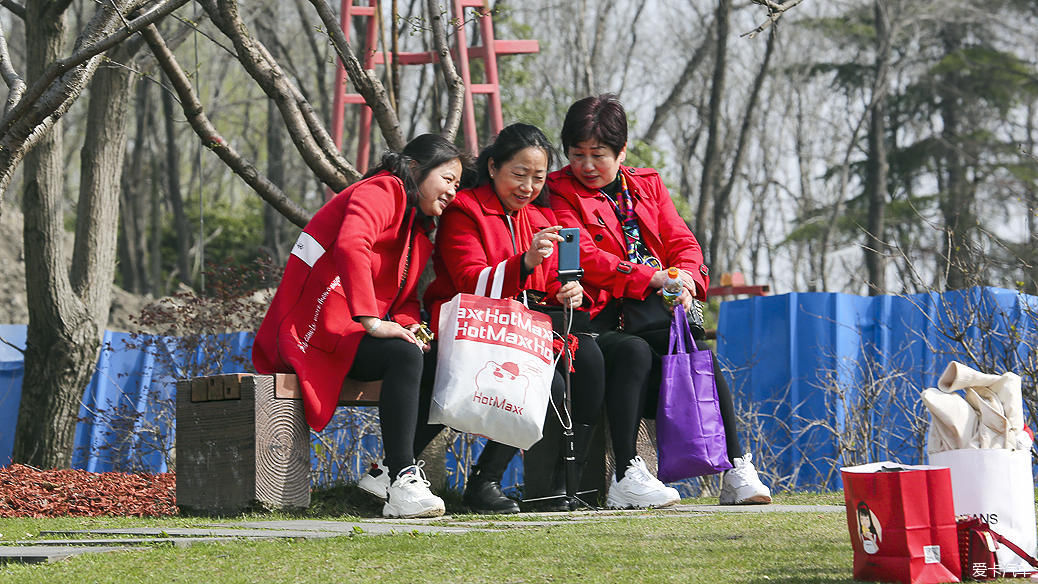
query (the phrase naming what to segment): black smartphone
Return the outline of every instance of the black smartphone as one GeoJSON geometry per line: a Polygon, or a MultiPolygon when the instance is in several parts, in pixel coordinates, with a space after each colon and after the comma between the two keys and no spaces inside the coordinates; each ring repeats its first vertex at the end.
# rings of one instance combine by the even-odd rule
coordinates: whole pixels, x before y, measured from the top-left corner
{"type": "Polygon", "coordinates": [[[558,232],[562,239],[558,244],[558,267],[560,280],[566,281],[568,279],[578,279],[582,272],[580,264],[580,242],[579,229],[575,228],[563,228],[558,232]]]}

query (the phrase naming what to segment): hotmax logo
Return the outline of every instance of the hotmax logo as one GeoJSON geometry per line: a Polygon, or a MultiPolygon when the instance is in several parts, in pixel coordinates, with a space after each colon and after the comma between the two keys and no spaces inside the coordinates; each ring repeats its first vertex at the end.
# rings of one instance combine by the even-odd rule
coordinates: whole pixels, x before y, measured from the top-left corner
{"type": "Polygon", "coordinates": [[[476,390],[473,397],[473,401],[487,406],[496,408],[521,416],[525,405],[526,393],[529,383],[528,378],[520,372],[519,366],[514,362],[497,363],[489,360],[477,374],[475,380],[476,390]],[[521,400],[521,405],[500,396],[509,394],[516,400],[521,400]]]}
{"type": "Polygon", "coordinates": [[[522,416],[524,408],[511,403],[506,399],[486,395],[477,390],[474,394],[473,401],[487,406],[496,408],[522,416]]]}

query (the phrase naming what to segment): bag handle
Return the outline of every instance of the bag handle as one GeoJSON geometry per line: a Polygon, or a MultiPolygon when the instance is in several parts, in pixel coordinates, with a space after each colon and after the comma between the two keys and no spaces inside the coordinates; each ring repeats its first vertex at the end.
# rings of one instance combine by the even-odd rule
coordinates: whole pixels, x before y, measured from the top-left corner
{"type": "Polygon", "coordinates": [[[493,299],[500,299],[502,294],[506,260],[505,260],[494,266],[487,266],[479,274],[475,291],[475,295],[482,296],[488,296],[493,299]],[[491,271],[494,275],[489,294],[487,294],[487,286],[491,271]]]}
{"type": "Polygon", "coordinates": [[[679,305],[674,307],[674,317],[671,324],[670,334],[670,338],[668,354],[682,354],[689,352],[686,347],[695,347],[685,313],[684,307],[679,305]],[[677,352],[675,353],[675,344],[677,344],[677,352]]]}
{"type": "Polygon", "coordinates": [[[992,530],[988,526],[988,530],[997,541],[1007,547],[1022,559],[1035,568],[1038,568],[1038,560],[1037,560],[1017,545],[1004,536],[992,530]]]}

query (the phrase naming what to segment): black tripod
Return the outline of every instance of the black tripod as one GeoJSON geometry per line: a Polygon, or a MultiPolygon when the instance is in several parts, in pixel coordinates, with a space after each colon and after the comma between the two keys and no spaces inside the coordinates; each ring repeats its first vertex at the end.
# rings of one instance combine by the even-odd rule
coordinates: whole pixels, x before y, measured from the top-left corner
{"type": "MultiPolygon", "coordinates": [[[[576,456],[574,428],[572,417],[572,399],[570,373],[573,357],[569,341],[573,310],[572,305],[568,305],[563,308],[562,314],[563,344],[563,365],[565,388],[563,408],[566,420],[559,416],[562,429],[562,451],[565,474],[566,497],[570,501],[575,501],[587,507],[594,507],[578,497],[579,481],[578,471],[579,466],[576,456]]],[[[559,281],[564,284],[573,281],[579,281],[583,275],[583,268],[578,268],[574,270],[559,270],[559,281]]]]}

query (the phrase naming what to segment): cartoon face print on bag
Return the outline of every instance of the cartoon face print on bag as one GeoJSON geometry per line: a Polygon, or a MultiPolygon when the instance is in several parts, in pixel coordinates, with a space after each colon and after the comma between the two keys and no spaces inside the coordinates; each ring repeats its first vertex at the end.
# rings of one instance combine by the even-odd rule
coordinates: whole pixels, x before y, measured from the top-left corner
{"type": "Polygon", "coordinates": [[[521,402],[515,405],[525,405],[527,387],[529,383],[528,378],[520,372],[519,366],[513,362],[507,362],[500,364],[489,360],[482,369],[477,373],[475,381],[477,393],[476,399],[486,398],[491,401],[502,398],[506,396],[521,397],[521,402]]]}
{"type": "Polygon", "coordinates": [[[864,551],[869,554],[874,554],[878,552],[878,546],[882,539],[882,528],[875,516],[866,503],[863,501],[857,505],[857,515],[859,536],[861,539],[864,551]]]}

